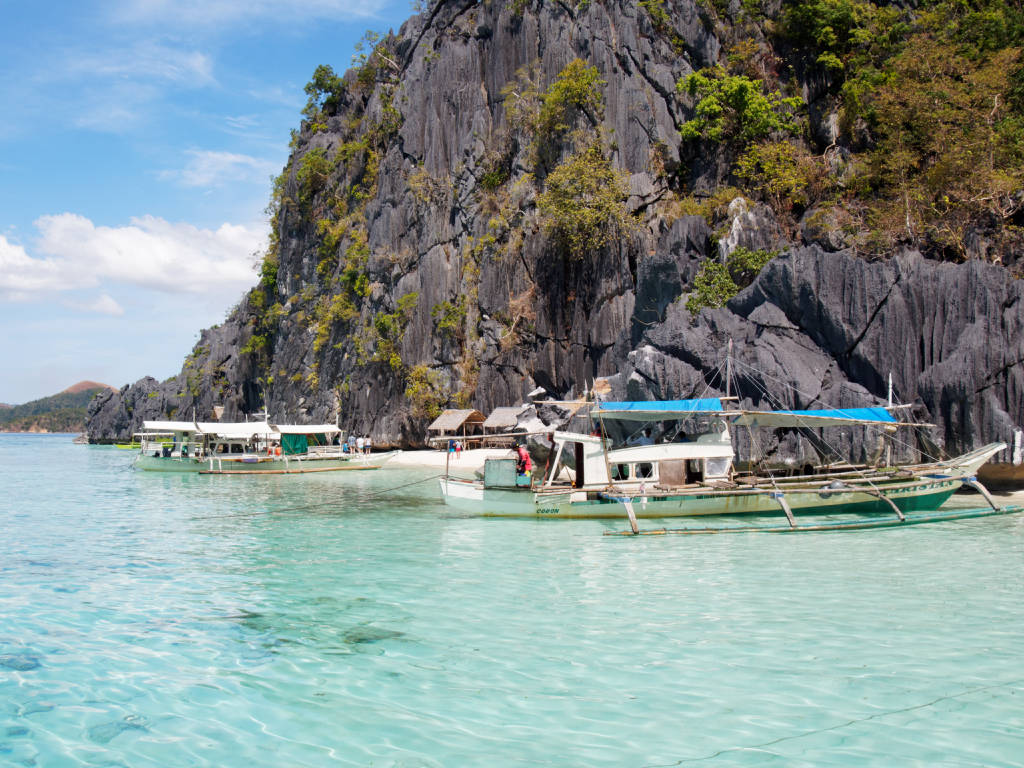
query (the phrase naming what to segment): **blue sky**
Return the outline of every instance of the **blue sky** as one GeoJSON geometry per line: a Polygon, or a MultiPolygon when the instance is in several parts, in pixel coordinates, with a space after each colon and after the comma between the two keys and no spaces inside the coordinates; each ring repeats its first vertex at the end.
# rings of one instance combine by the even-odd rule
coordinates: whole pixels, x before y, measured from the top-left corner
{"type": "Polygon", "coordinates": [[[319,63],[330,64],[340,73],[349,67],[356,43],[366,31],[396,30],[412,12],[409,0],[127,0],[35,3],[0,0],[0,349],[0,402],[19,403],[55,393],[80,380],[92,379],[119,387],[149,374],[162,380],[178,372],[200,329],[221,322],[254,281],[254,264],[265,246],[270,179],[286,162],[290,130],[297,127],[306,97],[302,89],[319,63]]]}

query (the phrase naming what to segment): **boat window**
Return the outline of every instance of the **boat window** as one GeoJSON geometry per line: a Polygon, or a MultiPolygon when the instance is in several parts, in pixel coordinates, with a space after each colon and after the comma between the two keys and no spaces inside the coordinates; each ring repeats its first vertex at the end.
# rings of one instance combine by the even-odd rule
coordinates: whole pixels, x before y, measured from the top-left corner
{"type": "Polygon", "coordinates": [[[629,464],[615,464],[611,466],[611,480],[625,480],[629,478],[629,464]]]}
{"type": "Polygon", "coordinates": [[[653,476],[653,464],[648,462],[643,463],[636,464],[636,478],[649,478],[653,476]]]}
{"type": "Polygon", "coordinates": [[[723,457],[721,458],[710,458],[706,460],[705,477],[723,477],[728,476],[731,459],[723,457]]]}

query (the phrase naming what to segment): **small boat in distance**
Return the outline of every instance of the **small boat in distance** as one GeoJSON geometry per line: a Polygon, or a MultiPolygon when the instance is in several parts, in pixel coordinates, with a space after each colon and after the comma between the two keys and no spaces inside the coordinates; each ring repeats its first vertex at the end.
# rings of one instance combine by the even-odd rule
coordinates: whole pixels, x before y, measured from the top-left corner
{"type": "Polygon", "coordinates": [[[330,471],[378,469],[399,451],[363,454],[341,440],[342,431],[336,426],[328,424],[310,425],[272,424],[267,421],[214,423],[167,421],[144,421],[143,431],[132,436],[141,444],[134,465],[144,471],[177,472],[224,475],[291,474],[330,471]]]}

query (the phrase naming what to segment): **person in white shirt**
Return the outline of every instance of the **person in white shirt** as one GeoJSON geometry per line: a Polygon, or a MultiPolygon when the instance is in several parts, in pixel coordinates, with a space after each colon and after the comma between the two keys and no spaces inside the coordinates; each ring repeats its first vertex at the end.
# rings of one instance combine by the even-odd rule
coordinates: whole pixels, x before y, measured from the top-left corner
{"type": "Polygon", "coordinates": [[[364,440],[362,436],[358,436],[356,440],[356,447],[357,453],[363,453],[364,447],[364,440]]]}

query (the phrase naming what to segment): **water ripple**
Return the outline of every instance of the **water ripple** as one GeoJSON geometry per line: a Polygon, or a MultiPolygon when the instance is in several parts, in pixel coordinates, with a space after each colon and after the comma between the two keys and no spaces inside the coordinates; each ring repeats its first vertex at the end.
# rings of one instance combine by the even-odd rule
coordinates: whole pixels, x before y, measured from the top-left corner
{"type": "Polygon", "coordinates": [[[386,472],[294,478],[163,477],[128,471],[125,451],[72,445],[55,438],[0,436],[0,521],[12,534],[0,540],[0,759],[4,765],[389,766],[660,766],[693,764],[797,766],[924,765],[1018,766],[1024,750],[1024,686],[1020,678],[1024,525],[1011,518],[853,535],[624,540],[600,536],[609,523],[453,519],[431,493],[380,494],[416,475],[386,472]]]}

